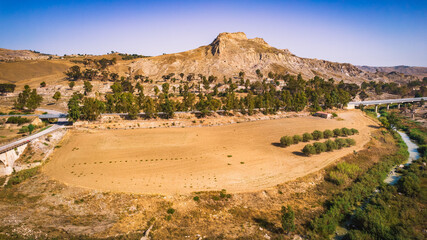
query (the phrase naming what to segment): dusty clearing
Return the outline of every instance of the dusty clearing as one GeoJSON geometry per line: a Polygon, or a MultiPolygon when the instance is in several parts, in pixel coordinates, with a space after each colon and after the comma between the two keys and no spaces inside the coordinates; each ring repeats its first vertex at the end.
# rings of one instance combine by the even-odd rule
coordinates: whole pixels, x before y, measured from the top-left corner
{"type": "Polygon", "coordinates": [[[341,120],[330,120],[313,117],[304,117],[241,123],[218,127],[117,130],[75,131],[69,133],[43,170],[49,176],[71,185],[106,191],[160,194],[178,194],[198,191],[227,189],[228,192],[242,192],[264,189],[309,174],[322,168],[340,158],[361,148],[369,141],[371,132],[377,125],[359,111],[349,111],[340,114],[341,120]],[[311,157],[301,156],[300,151],[306,143],[302,143],[285,148],[275,146],[281,136],[297,134],[319,130],[332,129],[339,127],[357,128],[361,134],[352,137],[357,141],[357,146],[311,157]]]}

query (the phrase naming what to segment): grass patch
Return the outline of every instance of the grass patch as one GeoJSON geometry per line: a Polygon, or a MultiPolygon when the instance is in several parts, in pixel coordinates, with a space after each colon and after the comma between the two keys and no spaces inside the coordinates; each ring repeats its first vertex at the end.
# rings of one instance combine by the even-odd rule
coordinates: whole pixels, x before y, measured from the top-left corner
{"type": "Polygon", "coordinates": [[[28,179],[34,176],[38,173],[39,167],[36,167],[34,168],[23,170],[13,174],[10,178],[6,186],[8,187],[19,184],[27,179],[28,179]]]}

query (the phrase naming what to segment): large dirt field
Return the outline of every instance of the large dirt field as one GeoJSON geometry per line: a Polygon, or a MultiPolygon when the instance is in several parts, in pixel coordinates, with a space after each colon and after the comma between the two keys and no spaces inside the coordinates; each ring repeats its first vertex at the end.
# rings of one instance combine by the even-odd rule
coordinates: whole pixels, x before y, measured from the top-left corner
{"type": "Polygon", "coordinates": [[[361,148],[369,141],[371,132],[377,124],[359,111],[347,111],[339,114],[339,119],[323,119],[315,117],[300,117],[242,123],[223,126],[192,128],[164,128],[152,129],[72,131],[67,134],[60,147],[56,149],[51,159],[43,168],[45,174],[70,185],[108,191],[173,195],[193,192],[225,189],[229,192],[243,192],[264,189],[309,174],[326,166],[338,159],[361,148]],[[339,127],[356,128],[361,134],[352,136],[357,142],[356,146],[310,157],[302,156],[301,150],[306,143],[301,143],[285,148],[277,147],[280,136],[299,134],[316,130],[334,129],[339,127]]]}

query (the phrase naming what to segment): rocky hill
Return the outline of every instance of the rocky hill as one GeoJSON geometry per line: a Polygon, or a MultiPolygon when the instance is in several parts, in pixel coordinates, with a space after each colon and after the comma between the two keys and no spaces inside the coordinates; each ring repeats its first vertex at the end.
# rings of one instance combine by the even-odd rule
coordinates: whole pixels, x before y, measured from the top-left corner
{"type": "Polygon", "coordinates": [[[0,48],[0,61],[9,61],[28,60],[35,60],[48,59],[50,55],[44,54],[42,54],[34,51],[28,50],[12,50],[8,49],[0,48]]]}
{"type": "Polygon", "coordinates": [[[370,72],[374,73],[378,71],[378,72],[391,73],[393,72],[398,73],[409,75],[418,76],[416,77],[422,78],[427,77],[427,67],[415,67],[400,65],[401,66],[383,67],[362,66],[356,66],[361,70],[370,72]]]}
{"type": "Polygon", "coordinates": [[[416,78],[408,75],[388,76],[388,74],[379,74],[362,70],[352,64],[344,63],[339,63],[323,60],[303,58],[296,56],[286,49],[278,49],[269,45],[261,38],[248,39],[243,31],[234,33],[221,33],[217,37],[211,44],[197,48],[193,50],[141,59],[131,64],[132,72],[157,79],[164,75],[171,73],[177,74],[182,73],[187,74],[192,73],[196,74],[213,75],[220,77],[224,76],[229,77],[237,76],[240,71],[245,72],[247,78],[257,78],[255,70],[260,69],[264,76],[267,76],[268,72],[278,73],[301,74],[306,78],[311,78],[317,75],[326,78],[332,78],[349,82],[360,83],[365,80],[368,81],[372,80],[388,82],[390,81],[405,82],[416,78]]]}

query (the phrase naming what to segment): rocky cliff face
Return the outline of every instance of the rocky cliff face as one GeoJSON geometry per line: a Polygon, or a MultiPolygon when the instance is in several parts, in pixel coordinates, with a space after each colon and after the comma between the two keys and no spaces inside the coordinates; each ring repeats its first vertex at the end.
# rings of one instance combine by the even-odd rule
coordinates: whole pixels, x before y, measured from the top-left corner
{"type": "Polygon", "coordinates": [[[235,33],[222,33],[209,45],[200,47],[196,49],[184,52],[147,58],[142,59],[130,65],[134,73],[143,75],[151,78],[158,79],[162,76],[171,73],[175,73],[213,75],[218,76],[220,80],[222,76],[231,77],[237,76],[240,71],[244,71],[247,78],[257,78],[255,71],[259,68],[265,77],[270,72],[277,73],[302,74],[306,79],[311,78],[317,75],[324,78],[332,78],[349,82],[360,83],[365,80],[390,81],[407,81],[404,75],[398,79],[394,78],[390,79],[385,75],[364,71],[353,65],[346,63],[339,63],[322,60],[303,58],[295,56],[288,49],[278,49],[270,46],[261,38],[248,39],[246,35],[242,32],[235,33]]]}

